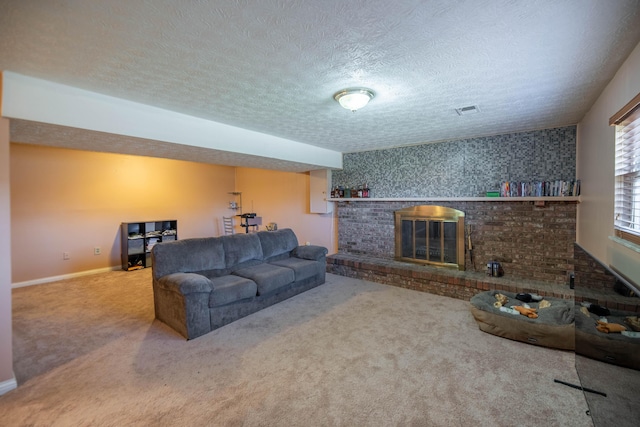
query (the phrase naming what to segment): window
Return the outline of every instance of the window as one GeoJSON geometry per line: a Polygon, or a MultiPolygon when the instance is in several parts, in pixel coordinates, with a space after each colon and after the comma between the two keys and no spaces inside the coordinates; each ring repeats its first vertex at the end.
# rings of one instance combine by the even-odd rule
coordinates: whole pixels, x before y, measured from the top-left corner
{"type": "Polygon", "coordinates": [[[614,226],[616,236],[640,245],[640,93],[637,96],[610,119],[610,125],[616,125],[615,184],[615,211],[614,226]]]}

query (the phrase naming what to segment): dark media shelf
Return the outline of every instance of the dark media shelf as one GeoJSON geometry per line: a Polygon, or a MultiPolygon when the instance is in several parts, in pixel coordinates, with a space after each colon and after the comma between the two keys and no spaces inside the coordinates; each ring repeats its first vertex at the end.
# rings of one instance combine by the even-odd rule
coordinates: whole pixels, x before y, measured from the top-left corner
{"type": "Polygon", "coordinates": [[[121,254],[122,270],[131,271],[149,267],[152,265],[151,256],[151,250],[155,244],[163,242],[177,240],[177,220],[166,220],[162,221],[156,221],[121,223],[121,254]]]}

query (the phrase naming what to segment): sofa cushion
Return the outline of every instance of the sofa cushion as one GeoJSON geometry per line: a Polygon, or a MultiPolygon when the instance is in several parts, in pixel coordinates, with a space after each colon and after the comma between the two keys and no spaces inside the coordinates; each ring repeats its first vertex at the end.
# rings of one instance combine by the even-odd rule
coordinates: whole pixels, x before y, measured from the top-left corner
{"type": "Polygon", "coordinates": [[[231,270],[226,268],[224,269],[215,269],[199,271],[192,272],[206,277],[211,280],[212,280],[218,277],[224,276],[230,274],[231,270]]]}
{"type": "Polygon", "coordinates": [[[251,298],[257,295],[257,284],[251,280],[238,276],[232,275],[228,275],[215,278],[211,280],[213,286],[213,290],[210,295],[209,302],[209,307],[213,307],[227,304],[241,300],[251,298]]]}
{"type": "Polygon", "coordinates": [[[316,261],[320,260],[327,255],[328,251],[327,248],[319,246],[313,245],[307,245],[305,246],[300,246],[296,248],[292,251],[292,256],[303,259],[316,261]]]}
{"type": "Polygon", "coordinates": [[[155,245],[152,249],[153,264],[153,277],[158,278],[174,273],[221,269],[225,269],[225,252],[222,241],[218,238],[194,238],[160,243],[155,245]]]}
{"type": "Polygon", "coordinates": [[[186,295],[194,293],[206,293],[211,292],[213,286],[210,280],[206,277],[198,274],[190,273],[173,273],[162,277],[156,281],[158,287],[162,289],[186,295]]]}
{"type": "Polygon", "coordinates": [[[249,263],[250,265],[252,261],[263,261],[263,253],[259,237],[254,233],[248,234],[239,234],[223,236],[219,238],[222,242],[224,247],[224,252],[226,267],[233,268],[244,263],[249,263]]]}
{"type": "Polygon", "coordinates": [[[295,281],[295,275],[292,269],[264,263],[257,265],[239,269],[234,271],[233,274],[239,276],[252,280],[257,284],[257,294],[262,295],[266,294],[295,281]]]}
{"type": "Polygon", "coordinates": [[[291,229],[283,229],[270,232],[268,231],[257,233],[261,243],[264,260],[268,262],[274,259],[279,259],[288,257],[291,251],[298,246],[298,240],[294,233],[291,229]]]}
{"type": "Polygon", "coordinates": [[[300,281],[321,274],[325,268],[325,266],[318,262],[296,258],[287,258],[285,259],[271,262],[270,264],[292,269],[295,274],[295,280],[300,281]]]}

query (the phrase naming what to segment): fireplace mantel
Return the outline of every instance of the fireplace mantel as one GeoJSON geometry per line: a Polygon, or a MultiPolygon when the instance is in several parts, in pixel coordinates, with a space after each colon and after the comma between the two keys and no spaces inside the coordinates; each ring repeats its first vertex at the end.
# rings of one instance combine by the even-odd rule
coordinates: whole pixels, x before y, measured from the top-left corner
{"type": "Polygon", "coordinates": [[[554,197],[418,197],[396,198],[328,198],[327,201],[334,202],[404,202],[433,201],[470,202],[512,202],[525,201],[572,202],[580,203],[580,196],[559,197],[554,197]]]}

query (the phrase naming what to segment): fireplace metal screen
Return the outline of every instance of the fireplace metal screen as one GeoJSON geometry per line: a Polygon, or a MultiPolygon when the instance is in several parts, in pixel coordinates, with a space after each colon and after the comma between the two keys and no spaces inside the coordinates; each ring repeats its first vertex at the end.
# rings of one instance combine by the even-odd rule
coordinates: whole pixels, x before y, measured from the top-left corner
{"type": "Polygon", "coordinates": [[[395,258],[398,260],[456,268],[464,271],[464,212],[454,209],[440,206],[422,205],[395,211],[395,258]]]}

